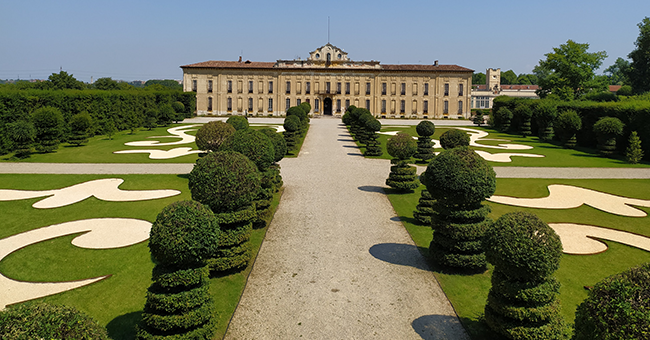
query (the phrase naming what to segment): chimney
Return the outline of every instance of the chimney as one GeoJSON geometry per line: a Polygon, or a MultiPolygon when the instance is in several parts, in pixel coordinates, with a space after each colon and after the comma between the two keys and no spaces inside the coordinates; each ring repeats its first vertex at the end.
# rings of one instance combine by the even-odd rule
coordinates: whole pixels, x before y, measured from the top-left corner
{"type": "Polygon", "coordinates": [[[434,66],[438,66],[438,60],[435,60],[434,62],[434,66]]]}
{"type": "Polygon", "coordinates": [[[242,61],[242,56],[239,56],[239,58],[238,62],[241,63],[242,61]]]}

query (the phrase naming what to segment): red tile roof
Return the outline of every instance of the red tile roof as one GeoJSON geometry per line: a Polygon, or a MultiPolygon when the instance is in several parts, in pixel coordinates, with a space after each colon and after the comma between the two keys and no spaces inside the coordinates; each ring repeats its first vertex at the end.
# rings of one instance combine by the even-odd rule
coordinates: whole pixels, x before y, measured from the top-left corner
{"type": "MultiPolygon", "coordinates": [[[[537,85],[500,85],[502,90],[536,90],[540,87],[537,85]]],[[[487,85],[473,85],[479,90],[487,90],[487,85]]]]}
{"type": "Polygon", "coordinates": [[[623,86],[619,85],[609,85],[609,91],[612,92],[616,92],[623,86]]]}
{"type": "MultiPolygon", "coordinates": [[[[179,66],[182,68],[235,68],[258,69],[273,69],[276,62],[255,62],[247,61],[243,62],[233,61],[207,61],[203,62],[179,66]]],[[[406,64],[402,65],[380,65],[382,70],[389,71],[436,71],[459,72],[473,72],[473,70],[456,65],[410,65],[406,64]]],[[[291,67],[282,67],[282,69],[291,69],[291,67]]]]}

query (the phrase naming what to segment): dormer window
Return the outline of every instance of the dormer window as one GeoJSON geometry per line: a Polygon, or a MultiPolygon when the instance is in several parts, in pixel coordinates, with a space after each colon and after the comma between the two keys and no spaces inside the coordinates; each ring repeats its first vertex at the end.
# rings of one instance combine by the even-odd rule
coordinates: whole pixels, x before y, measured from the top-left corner
{"type": "Polygon", "coordinates": [[[316,53],[315,57],[317,58],[315,59],[320,59],[320,54],[318,53],[316,53]]]}
{"type": "Polygon", "coordinates": [[[337,56],[338,59],[340,60],[342,57],[343,56],[339,53],[337,56]]]}
{"type": "Polygon", "coordinates": [[[327,60],[326,60],[328,63],[331,62],[331,55],[329,52],[327,55],[327,60]]]}

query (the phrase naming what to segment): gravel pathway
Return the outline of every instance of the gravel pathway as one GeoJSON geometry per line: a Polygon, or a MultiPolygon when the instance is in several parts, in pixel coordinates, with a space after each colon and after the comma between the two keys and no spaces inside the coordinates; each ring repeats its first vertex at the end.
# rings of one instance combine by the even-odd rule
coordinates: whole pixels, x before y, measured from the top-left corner
{"type": "Polygon", "coordinates": [[[281,161],[285,189],[281,203],[269,228],[239,305],[230,324],[226,339],[367,339],[468,339],[453,309],[411,238],[397,218],[391,205],[382,190],[389,171],[389,161],[366,160],[360,155],[345,128],[338,119],[314,119],[299,158],[281,161]]]}

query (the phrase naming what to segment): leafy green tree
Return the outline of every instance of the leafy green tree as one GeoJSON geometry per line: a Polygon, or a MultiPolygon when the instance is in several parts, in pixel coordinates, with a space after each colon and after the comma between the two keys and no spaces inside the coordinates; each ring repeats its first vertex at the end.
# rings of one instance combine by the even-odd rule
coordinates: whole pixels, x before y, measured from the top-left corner
{"type": "Polygon", "coordinates": [[[484,125],[485,116],[484,111],[481,109],[477,109],[479,110],[476,110],[472,120],[473,123],[480,127],[483,123],[484,125]]]}
{"type": "Polygon", "coordinates": [[[100,78],[95,81],[92,85],[92,88],[100,90],[119,90],[120,88],[117,81],[114,80],[109,77],[105,78],[100,78]]]}
{"type": "Polygon", "coordinates": [[[147,80],[144,85],[145,87],[146,88],[150,86],[156,85],[160,85],[160,88],[165,89],[182,90],[182,86],[178,81],[170,79],[159,80],[155,79],[157,80],[147,80]]]}
{"type": "Polygon", "coordinates": [[[548,76],[539,79],[540,89],[536,91],[540,97],[544,98],[552,93],[561,99],[566,100],[570,100],[590,91],[602,91],[606,90],[608,81],[606,76],[595,76],[595,72],[601,65],[603,61],[607,56],[606,51],[588,53],[589,43],[580,44],[568,39],[567,44],[561,44],[558,48],[553,48],[553,52],[545,54],[546,59],[539,62],[540,70],[548,71],[548,76]]]}
{"type": "Polygon", "coordinates": [[[151,109],[150,109],[145,113],[145,118],[144,127],[148,129],[149,130],[151,130],[157,126],[158,122],[158,114],[155,110],[151,109]]]}
{"type": "MultiPolygon", "coordinates": [[[[88,142],[88,139],[90,135],[92,126],[92,121],[90,116],[88,112],[84,111],[72,117],[69,123],[70,135],[68,138],[68,142],[77,146],[88,142]]],[[[108,120],[111,122],[113,120],[108,120]]]]}
{"type": "Polygon", "coordinates": [[[616,59],[613,65],[609,66],[604,72],[607,76],[609,80],[609,85],[620,85],[629,84],[629,80],[628,76],[630,67],[630,62],[620,57],[616,59]]]}
{"type": "Polygon", "coordinates": [[[40,108],[34,111],[32,115],[32,120],[36,133],[35,139],[37,152],[52,152],[57,149],[64,132],[65,125],[62,113],[58,108],[50,107],[49,106],[40,108]]]}
{"type": "Polygon", "coordinates": [[[27,121],[20,120],[13,123],[7,124],[7,129],[12,148],[17,158],[24,158],[28,157],[32,151],[32,148],[35,136],[35,130],[33,124],[27,121]]]}
{"type": "Polygon", "coordinates": [[[641,142],[636,131],[632,131],[628,143],[628,147],[626,150],[626,158],[629,163],[634,164],[640,162],[644,154],[641,146],[641,142]]]}
{"type": "Polygon", "coordinates": [[[627,55],[631,60],[628,76],[633,89],[637,93],[642,93],[650,91],[650,18],[645,17],[638,25],[640,32],[635,44],[636,48],[627,55]]]}
{"type": "Polygon", "coordinates": [[[104,125],[102,129],[103,134],[106,135],[109,140],[111,140],[113,136],[117,133],[117,130],[114,123],[112,119],[108,119],[104,124],[104,125]]]}
{"type": "Polygon", "coordinates": [[[509,70],[505,72],[502,72],[500,77],[501,79],[501,84],[505,85],[516,84],[517,82],[517,76],[514,71],[510,70],[509,70]]]}
{"type": "Polygon", "coordinates": [[[473,73],[472,78],[472,84],[475,85],[485,85],[486,83],[486,76],[484,73],[480,72],[478,73],[473,73]]]}
{"type": "Polygon", "coordinates": [[[158,116],[158,122],[163,125],[167,126],[172,123],[176,115],[176,114],[173,109],[171,104],[165,104],[160,107],[160,108],[158,116]]]}
{"type": "Polygon", "coordinates": [[[172,107],[175,113],[174,121],[178,122],[184,120],[185,118],[185,106],[182,102],[178,101],[177,101],[173,103],[172,102],[172,107]]]}
{"type": "Polygon", "coordinates": [[[0,338],[7,340],[32,339],[109,340],[106,329],[88,315],[72,307],[60,305],[52,305],[44,303],[28,303],[10,307],[0,312],[0,338]]]}
{"type": "Polygon", "coordinates": [[[537,85],[538,81],[538,77],[534,74],[523,74],[523,73],[517,76],[517,84],[524,85],[537,85]]]}
{"type": "Polygon", "coordinates": [[[49,82],[50,82],[53,89],[72,89],[83,90],[85,87],[84,83],[75,79],[73,75],[69,74],[65,71],[61,71],[58,74],[54,73],[48,77],[49,82]]]}

